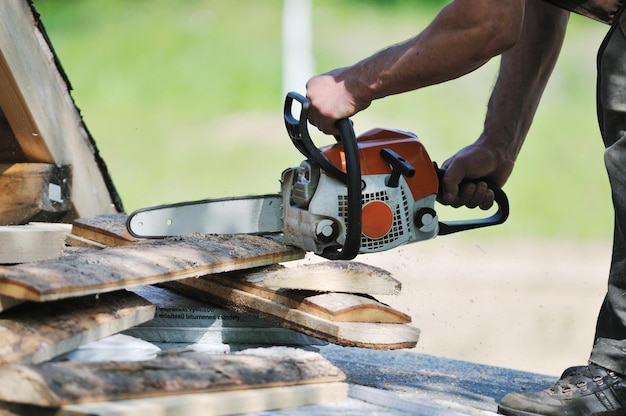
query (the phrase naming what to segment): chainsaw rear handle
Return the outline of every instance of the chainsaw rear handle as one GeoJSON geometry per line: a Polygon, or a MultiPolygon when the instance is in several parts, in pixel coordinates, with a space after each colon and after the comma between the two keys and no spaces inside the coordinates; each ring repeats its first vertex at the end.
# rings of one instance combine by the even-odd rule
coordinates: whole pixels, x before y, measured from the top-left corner
{"type": "MultiPolygon", "coordinates": [[[[439,230],[438,235],[445,235],[468,230],[501,224],[506,221],[509,215],[509,202],[507,197],[503,190],[498,186],[490,182],[479,179],[474,180],[470,179],[465,179],[461,182],[460,186],[469,182],[475,182],[483,181],[487,183],[488,188],[494,192],[494,200],[498,208],[496,213],[491,216],[485,218],[468,220],[462,220],[446,222],[439,222],[439,230]]],[[[437,168],[435,165],[440,184],[445,173],[445,169],[437,168]]]]}
{"type": "Polygon", "coordinates": [[[345,241],[342,250],[329,249],[320,255],[331,260],[341,259],[346,260],[354,259],[360,251],[362,224],[361,189],[361,173],[359,152],[355,133],[351,121],[347,118],[336,121],[336,125],[340,133],[336,139],[342,142],[346,159],[346,172],[335,166],[319,149],[313,142],[308,131],[308,111],[311,103],[307,98],[295,92],[289,92],[286,97],[284,108],[284,119],[287,131],[295,147],[308,159],[315,163],[330,176],[334,177],[346,185],[347,189],[347,220],[345,241]],[[301,106],[299,118],[294,117],[292,105],[294,100],[298,101],[301,106]]]}

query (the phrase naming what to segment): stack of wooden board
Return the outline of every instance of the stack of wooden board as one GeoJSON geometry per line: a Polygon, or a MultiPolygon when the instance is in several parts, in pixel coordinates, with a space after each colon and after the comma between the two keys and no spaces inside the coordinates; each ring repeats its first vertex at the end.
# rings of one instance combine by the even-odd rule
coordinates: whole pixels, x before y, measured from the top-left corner
{"type": "MultiPolygon", "coordinates": [[[[190,279],[186,270],[168,273],[158,270],[160,277],[152,276],[150,283],[161,283],[167,288],[235,312],[262,318],[282,327],[298,331],[325,341],[341,345],[383,349],[410,348],[416,346],[420,331],[411,326],[409,316],[377,301],[372,295],[400,294],[401,284],[384,270],[353,261],[334,261],[295,267],[283,267],[276,264],[303,257],[305,253],[291,248],[296,255],[262,263],[251,261],[261,253],[282,246],[274,240],[258,236],[232,235],[156,240],[138,242],[129,236],[124,226],[125,216],[102,216],[93,218],[75,220],[71,234],[82,240],[96,241],[100,244],[114,244],[118,247],[106,249],[109,253],[129,253],[133,250],[141,250],[143,259],[176,257],[180,268],[186,267],[180,262],[185,258],[178,247],[184,241],[191,242],[193,238],[208,238],[216,246],[206,245],[205,251],[214,254],[223,249],[220,245],[241,249],[245,247],[246,241],[256,241],[258,246],[236,253],[240,265],[230,270],[226,268],[203,269],[201,273],[195,272],[190,279]]],[[[128,257],[115,255],[105,262],[102,252],[93,252],[98,259],[98,275],[108,272],[105,263],[116,264],[119,259],[128,257]]],[[[151,342],[157,334],[144,328],[142,330],[151,342]]],[[[2,293],[2,269],[0,269],[0,293],[2,293]]],[[[160,323],[154,323],[155,331],[160,329],[160,323]]]]}

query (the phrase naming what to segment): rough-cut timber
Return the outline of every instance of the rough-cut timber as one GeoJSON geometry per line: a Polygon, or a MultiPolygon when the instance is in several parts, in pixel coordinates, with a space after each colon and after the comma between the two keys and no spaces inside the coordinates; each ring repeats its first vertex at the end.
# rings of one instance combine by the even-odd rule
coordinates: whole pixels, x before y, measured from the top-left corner
{"type": "Polygon", "coordinates": [[[58,407],[62,405],[134,398],[167,396],[186,393],[211,392],[344,381],[345,377],[343,372],[317,353],[284,347],[248,350],[232,354],[211,354],[190,352],[167,354],[152,360],[141,361],[77,362],[72,361],[43,363],[38,365],[9,365],[0,367],[0,381],[3,387],[0,391],[0,400],[49,407],[58,407]]]}
{"type": "MultiPolygon", "coordinates": [[[[284,289],[274,289],[266,287],[265,282],[267,275],[281,274],[286,276],[291,273],[303,275],[298,266],[289,268],[278,265],[273,265],[268,267],[250,271],[233,272],[209,277],[221,285],[242,290],[297,310],[311,314],[330,321],[345,322],[392,323],[411,323],[411,317],[384,304],[379,302],[371,296],[362,294],[327,292],[308,291],[284,289]]],[[[334,278],[341,279],[343,275],[335,270],[334,278]]]]}
{"type": "Polygon", "coordinates": [[[66,235],[69,230],[69,224],[41,223],[33,223],[33,224],[9,226],[0,226],[0,264],[11,264],[38,261],[48,259],[57,258],[62,255],[65,244],[66,235]]]}
{"type": "Polygon", "coordinates": [[[383,269],[354,261],[335,260],[304,265],[296,268],[286,269],[279,269],[264,276],[264,285],[270,288],[300,289],[305,290],[354,293],[365,293],[373,295],[398,295],[401,290],[401,282],[392,277],[391,273],[383,269]]]}
{"type": "Polygon", "coordinates": [[[184,280],[173,282],[168,282],[165,286],[190,296],[216,303],[236,312],[249,314],[263,318],[283,327],[295,330],[331,343],[346,346],[352,346],[375,349],[391,349],[414,348],[419,338],[419,330],[407,324],[376,323],[360,322],[339,322],[331,321],[240,289],[218,283],[209,276],[201,278],[184,280]]]}
{"type": "Polygon", "coordinates": [[[0,294],[18,299],[45,301],[106,292],[148,284],[267,265],[301,258],[305,255],[301,250],[286,246],[271,239],[258,236],[240,235],[193,235],[189,236],[147,241],[129,246],[108,248],[96,251],[88,251],[51,260],[0,267],[0,294]]]}
{"type": "Polygon", "coordinates": [[[67,165],[72,166],[72,202],[75,215],[86,217],[123,211],[122,205],[109,176],[104,162],[99,155],[95,143],[87,130],[69,92],[69,84],[49,42],[42,24],[30,1],[26,0],[0,1],[0,107],[26,160],[25,161],[67,165]]]}
{"type": "MultiPolygon", "coordinates": [[[[39,363],[74,349],[84,344],[119,332],[152,319],[154,315],[155,307],[143,298],[127,291],[116,292],[97,297],[93,296],[38,304],[28,303],[23,304],[3,313],[0,318],[0,365],[12,363],[39,363]]],[[[7,386],[1,379],[0,384],[7,386]]]]}
{"type": "Polygon", "coordinates": [[[73,221],[72,228],[72,234],[107,246],[122,246],[134,244],[139,240],[128,233],[126,226],[127,215],[123,214],[111,214],[87,218],[79,218],[73,221]]]}
{"type": "Polygon", "coordinates": [[[59,220],[72,209],[71,198],[71,190],[72,178],[70,166],[41,163],[13,163],[11,164],[0,164],[0,194],[4,196],[0,200],[0,225],[14,225],[25,224],[32,221],[44,221],[51,222],[59,220]]]}
{"type": "Polygon", "coordinates": [[[259,388],[231,391],[207,393],[188,394],[145,399],[135,399],[111,402],[103,402],[64,406],[52,415],[48,414],[44,415],[33,413],[23,413],[18,416],[34,416],[135,416],[140,415],[211,416],[241,415],[260,412],[265,415],[268,411],[334,403],[344,401],[347,395],[348,384],[340,382],[332,382],[279,387],[259,388]]]}

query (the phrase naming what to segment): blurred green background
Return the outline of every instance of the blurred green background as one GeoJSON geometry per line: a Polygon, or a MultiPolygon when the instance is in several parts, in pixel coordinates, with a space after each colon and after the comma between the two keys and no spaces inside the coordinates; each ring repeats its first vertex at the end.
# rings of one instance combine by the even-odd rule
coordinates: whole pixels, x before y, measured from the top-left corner
{"type": "MultiPolygon", "coordinates": [[[[281,0],[181,0],[34,0],[48,34],[73,87],[73,95],[109,169],[128,213],[143,206],[211,197],[277,192],[282,169],[300,163],[302,156],[292,148],[282,122],[281,47],[281,0]]],[[[506,225],[485,230],[484,235],[609,240],[613,231],[609,189],[602,161],[603,149],[595,121],[595,55],[607,27],[573,15],[564,50],[514,172],[505,189],[511,201],[511,216],[506,225]]],[[[381,100],[354,118],[356,133],[375,127],[392,127],[417,133],[434,160],[440,163],[479,135],[489,91],[498,65],[496,60],[468,76],[439,86],[381,100]]],[[[390,44],[409,38],[423,29],[434,16],[442,1],[313,0],[315,70],[319,72],[350,64],[390,44]]],[[[330,143],[332,139],[316,135],[318,145],[330,143]]],[[[455,216],[444,209],[440,217],[455,216]]],[[[481,215],[464,210],[461,215],[481,215]]]]}

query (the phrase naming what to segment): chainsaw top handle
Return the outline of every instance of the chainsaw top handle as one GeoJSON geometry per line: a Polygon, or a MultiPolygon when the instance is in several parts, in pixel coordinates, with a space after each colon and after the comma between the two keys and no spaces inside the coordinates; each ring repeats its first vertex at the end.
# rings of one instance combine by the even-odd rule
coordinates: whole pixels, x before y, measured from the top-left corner
{"type": "Polygon", "coordinates": [[[335,138],[343,144],[346,160],[346,172],[335,166],[317,147],[313,142],[308,131],[308,114],[310,102],[307,98],[295,92],[289,92],[286,97],[284,108],[284,121],[290,138],[295,147],[308,159],[315,163],[330,176],[337,179],[347,186],[347,220],[345,241],[342,250],[330,249],[320,255],[331,260],[341,259],[350,260],[356,257],[360,250],[362,226],[361,193],[361,173],[359,152],[355,133],[351,121],[347,118],[336,121],[336,125],[341,135],[335,138]],[[294,117],[292,105],[294,100],[298,101],[301,106],[299,118],[294,117]]]}
{"type": "MultiPolygon", "coordinates": [[[[503,190],[498,186],[486,180],[487,185],[494,193],[494,200],[498,208],[496,213],[491,216],[486,218],[467,220],[462,220],[446,222],[439,222],[439,230],[438,235],[445,235],[467,230],[485,227],[504,223],[507,219],[509,215],[509,202],[507,197],[503,190]]],[[[445,173],[445,169],[438,168],[435,164],[435,167],[439,180],[440,185],[445,173]]],[[[474,183],[482,180],[464,179],[459,186],[472,181],[474,183]]]]}

